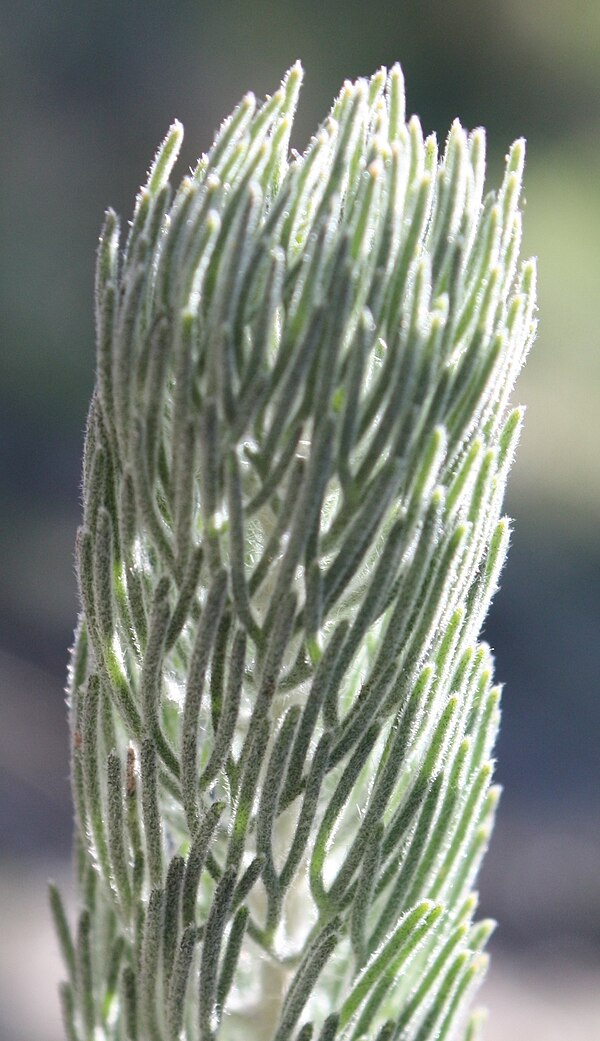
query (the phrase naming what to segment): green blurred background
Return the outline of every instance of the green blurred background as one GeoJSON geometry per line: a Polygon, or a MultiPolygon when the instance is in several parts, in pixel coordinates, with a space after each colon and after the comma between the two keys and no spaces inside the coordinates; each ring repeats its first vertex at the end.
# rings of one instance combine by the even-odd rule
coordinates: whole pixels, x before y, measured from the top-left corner
{"type": "Polygon", "coordinates": [[[244,92],[272,93],[286,68],[299,56],[307,72],[293,144],[301,149],[343,81],[400,59],[407,79],[408,108],[443,139],[452,119],[488,127],[490,184],[497,182],[506,148],[516,135],[528,137],[524,250],[540,257],[540,335],[516,396],[528,405],[527,424],[509,491],[508,511],[516,520],[511,558],[484,635],[497,650],[497,674],[506,685],[497,777],[506,785],[496,835],[481,878],[482,909],[502,923],[492,946],[496,954],[486,996],[493,1013],[487,1038],[575,1041],[600,1035],[600,1003],[593,982],[600,963],[600,700],[598,696],[600,589],[600,342],[600,3],[596,0],[429,0],[394,1],[182,0],[45,0],[21,0],[0,13],[1,129],[0,281],[2,333],[0,360],[0,910],[0,1038],[4,1041],[57,1041],[61,1036],[54,990],[60,969],[45,910],[44,882],[50,874],[69,880],[70,813],[63,685],[66,659],[77,609],[72,549],[79,512],[79,474],[84,420],[93,380],[92,286],[94,253],[103,209],[111,203],[125,218],[159,140],[175,115],[187,128],[181,172],[210,144],[215,129],[244,92]]]}

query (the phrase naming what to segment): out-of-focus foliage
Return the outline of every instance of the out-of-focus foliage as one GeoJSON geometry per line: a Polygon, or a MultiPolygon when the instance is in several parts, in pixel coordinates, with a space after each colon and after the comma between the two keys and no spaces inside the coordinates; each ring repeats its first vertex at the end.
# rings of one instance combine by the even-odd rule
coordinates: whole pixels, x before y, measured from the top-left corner
{"type": "Polygon", "coordinates": [[[528,401],[529,419],[515,490],[532,512],[550,510],[556,521],[584,540],[595,530],[600,502],[600,467],[596,461],[600,439],[600,339],[597,304],[600,288],[600,192],[597,185],[600,166],[599,135],[578,134],[544,147],[533,144],[528,167],[525,232],[527,245],[538,252],[543,269],[540,290],[541,332],[539,353],[523,376],[523,399],[528,401]]]}

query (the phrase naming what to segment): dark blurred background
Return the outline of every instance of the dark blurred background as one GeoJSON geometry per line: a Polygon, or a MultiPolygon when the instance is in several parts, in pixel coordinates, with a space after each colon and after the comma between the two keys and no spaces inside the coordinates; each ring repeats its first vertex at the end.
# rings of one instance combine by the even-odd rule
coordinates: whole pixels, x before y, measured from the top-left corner
{"type": "Polygon", "coordinates": [[[489,1040],[574,1041],[600,1036],[600,1000],[594,983],[600,963],[599,644],[600,589],[599,344],[600,250],[600,3],[596,0],[370,0],[220,0],[19,1],[0,14],[1,129],[0,286],[3,330],[0,360],[0,911],[0,1038],[4,1041],[57,1041],[61,1037],[55,989],[60,970],[45,905],[45,879],[51,874],[70,884],[70,805],[63,687],[67,655],[77,611],[72,548],[79,515],[79,478],[84,420],[93,380],[92,290],[94,254],[103,209],[110,203],[126,218],[157,144],[175,115],[187,128],[181,171],[209,146],[219,123],[248,88],[260,95],[274,90],[286,68],[299,56],[307,72],[293,144],[301,149],[343,81],[400,59],[407,79],[408,108],[443,139],[455,114],[468,127],[488,127],[490,183],[497,182],[506,148],[516,135],[528,137],[524,250],[540,257],[540,335],[516,395],[529,406],[526,429],[510,485],[507,510],[516,519],[511,558],[484,634],[496,650],[498,678],[506,684],[497,774],[506,788],[493,844],[480,879],[483,911],[500,919],[485,997],[492,1010],[489,1040]]]}

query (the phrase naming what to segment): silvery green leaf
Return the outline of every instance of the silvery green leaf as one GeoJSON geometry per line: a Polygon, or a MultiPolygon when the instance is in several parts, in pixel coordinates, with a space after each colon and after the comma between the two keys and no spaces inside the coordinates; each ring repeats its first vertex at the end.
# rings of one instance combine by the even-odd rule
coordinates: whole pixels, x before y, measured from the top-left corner
{"type": "Polygon", "coordinates": [[[247,94],[187,177],[171,182],[184,129],[174,122],[137,197],[125,243],[116,214],[108,210],[98,248],[96,286],[97,381],[88,418],[83,468],[83,520],[76,544],[81,613],[68,677],[80,912],[73,928],[54,887],[50,899],[68,977],[60,992],[68,1041],[446,1041],[478,1038],[480,1018],[467,1012],[470,995],[485,970],[490,921],[476,922],[472,886],[490,834],[500,790],[492,782],[500,697],[489,649],[477,640],[507,552],[511,526],[502,513],[504,488],[522,423],[522,410],[511,405],[512,389],[535,334],[535,264],[519,261],[524,143],[512,146],[500,190],[485,194],[485,134],[454,123],[443,148],[405,113],[404,82],[399,66],[345,85],[303,154],[289,152],[289,139],[303,71],[297,63],[265,103],[247,94]]]}

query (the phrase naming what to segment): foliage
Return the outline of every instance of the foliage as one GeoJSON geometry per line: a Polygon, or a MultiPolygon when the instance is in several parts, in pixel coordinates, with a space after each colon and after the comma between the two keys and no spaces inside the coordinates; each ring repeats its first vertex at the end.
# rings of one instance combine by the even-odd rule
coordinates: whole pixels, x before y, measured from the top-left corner
{"type": "MultiPolygon", "coordinates": [[[[504,486],[521,422],[521,410],[508,410],[509,395],[534,331],[534,266],[518,266],[523,142],[512,146],[500,192],[484,197],[484,135],[453,125],[442,157],[414,117],[406,125],[400,68],[344,86],[329,116],[302,156],[289,154],[289,136],[301,75],[294,66],[275,95],[259,107],[249,94],[221,129],[212,148],[173,193],[169,181],[183,132],[173,125],[141,190],[122,255],[117,217],[107,213],[97,262],[97,383],[90,410],[84,461],[84,517],[77,548],[82,609],[69,676],[80,915],[73,939],[56,889],[51,899],[68,971],[61,998],[70,1041],[227,1041],[241,1036],[262,1041],[421,1041],[454,1037],[472,990],[485,968],[490,922],[472,922],[477,900],[470,890],[489,836],[497,798],[490,757],[500,716],[490,651],[476,641],[508,547],[509,523],[500,515],[504,486]]],[[[464,1037],[476,1037],[478,1020],[471,1019],[464,1037]]]]}

